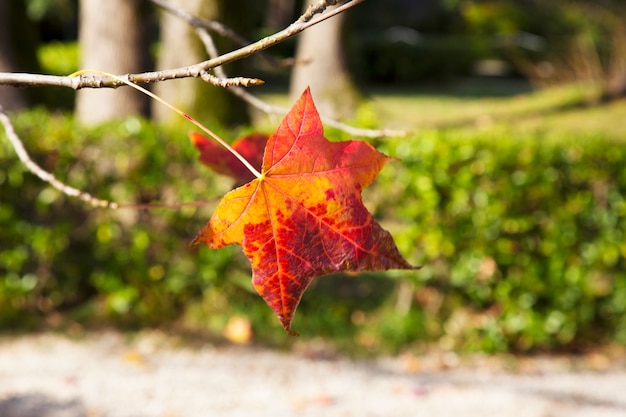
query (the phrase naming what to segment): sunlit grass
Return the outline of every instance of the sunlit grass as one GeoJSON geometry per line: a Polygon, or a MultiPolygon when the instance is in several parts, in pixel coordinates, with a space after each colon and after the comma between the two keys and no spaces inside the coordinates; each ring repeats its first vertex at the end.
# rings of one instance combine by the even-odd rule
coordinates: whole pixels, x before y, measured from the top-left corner
{"type": "MultiPolygon", "coordinates": [[[[594,104],[598,94],[595,88],[575,85],[534,91],[522,81],[490,80],[467,80],[455,84],[430,88],[420,87],[374,87],[366,91],[363,105],[375,120],[370,121],[380,127],[413,131],[452,130],[472,131],[477,130],[505,129],[509,132],[531,134],[535,132],[550,136],[558,136],[570,134],[599,134],[618,139],[625,137],[623,125],[626,115],[626,100],[605,104],[594,104]]],[[[289,106],[289,98],[284,92],[261,94],[262,98],[276,105],[289,106]]],[[[266,117],[257,114],[255,120],[266,129],[269,123],[266,117]]],[[[357,119],[359,124],[363,123],[362,110],[357,119]]]]}

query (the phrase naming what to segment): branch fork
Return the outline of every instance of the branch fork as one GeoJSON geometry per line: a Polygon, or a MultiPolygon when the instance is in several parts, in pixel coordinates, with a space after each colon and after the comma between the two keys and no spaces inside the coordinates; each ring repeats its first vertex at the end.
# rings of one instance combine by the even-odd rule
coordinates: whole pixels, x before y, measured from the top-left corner
{"type": "MultiPolygon", "coordinates": [[[[242,44],[247,42],[228,28],[219,23],[198,18],[184,11],[173,7],[164,0],[150,0],[154,3],[193,26],[204,45],[210,58],[205,61],[185,67],[134,74],[113,75],[100,72],[83,71],[67,76],[19,73],[0,73],[0,85],[9,85],[22,87],[55,86],[70,88],[77,90],[84,88],[115,88],[125,85],[132,85],[154,98],[153,94],[138,86],[168,80],[193,77],[200,78],[206,82],[227,89],[251,105],[268,114],[286,114],[288,109],[270,105],[251,94],[243,88],[264,84],[262,80],[255,78],[238,77],[230,78],[225,74],[222,65],[250,56],[294,36],[308,28],[359,4],[365,0],[350,0],[336,7],[340,0],[322,0],[308,8],[299,19],[286,28],[272,35],[228,53],[219,55],[208,29],[226,37],[227,36],[242,44]]],[[[97,198],[87,193],[67,185],[42,168],[31,159],[4,109],[0,105],[0,121],[4,128],[8,139],[21,161],[29,171],[61,192],[71,197],[78,198],[94,207],[118,209],[120,204],[97,198]]],[[[398,131],[359,129],[344,124],[332,119],[322,117],[324,123],[357,136],[376,137],[406,134],[398,131]]],[[[195,124],[199,124],[186,114],[174,109],[195,124]]]]}

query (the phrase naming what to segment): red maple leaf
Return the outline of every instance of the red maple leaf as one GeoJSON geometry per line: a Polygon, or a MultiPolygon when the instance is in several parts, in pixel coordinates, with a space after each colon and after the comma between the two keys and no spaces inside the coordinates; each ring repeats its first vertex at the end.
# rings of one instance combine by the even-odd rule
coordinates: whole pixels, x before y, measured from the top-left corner
{"type": "MultiPolygon", "coordinates": [[[[256,177],[244,166],[242,162],[224,148],[212,140],[201,134],[196,132],[190,132],[190,139],[200,153],[199,160],[206,165],[218,173],[230,176],[237,180],[237,185],[241,185],[253,180],[256,177]]],[[[259,170],[261,169],[263,154],[264,149],[268,140],[268,136],[264,134],[255,133],[236,140],[232,145],[234,149],[250,162],[252,166],[259,170]]]]}
{"type": "Polygon", "coordinates": [[[252,266],[254,288],[277,314],[285,330],[291,333],[291,322],[302,295],[314,278],[337,271],[373,271],[393,269],[415,269],[400,254],[391,235],[378,224],[362,203],[361,190],[371,183],[390,158],[377,151],[368,143],[360,141],[329,142],[323,135],[323,128],[308,88],[283,120],[276,132],[269,138],[264,155],[261,176],[225,195],[210,220],[194,240],[193,244],[204,243],[213,249],[236,243],[241,245],[252,266]]]}

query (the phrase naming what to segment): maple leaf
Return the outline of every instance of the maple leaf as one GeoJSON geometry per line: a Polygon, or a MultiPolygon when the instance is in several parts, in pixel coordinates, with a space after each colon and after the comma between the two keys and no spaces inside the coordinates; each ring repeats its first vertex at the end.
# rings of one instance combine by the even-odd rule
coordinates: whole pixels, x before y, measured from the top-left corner
{"type": "MultiPolygon", "coordinates": [[[[200,153],[199,161],[208,166],[216,172],[222,174],[227,175],[235,179],[237,185],[241,185],[253,180],[256,177],[244,166],[242,162],[224,148],[212,140],[201,134],[196,132],[191,132],[190,137],[191,141],[200,153]]],[[[266,134],[255,133],[236,140],[232,145],[233,148],[252,164],[251,165],[260,170],[262,165],[263,151],[269,138],[266,134]]]]}
{"type": "Polygon", "coordinates": [[[378,224],[362,203],[361,190],[371,183],[390,158],[376,150],[366,142],[358,141],[330,142],[323,135],[323,128],[308,88],[295,104],[267,143],[263,159],[261,176],[225,195],[209,221],[194,240],[193,244],[204,243],[213,249],[236,243],[241,245],[252,266],[252,285],[278,316],[285,330],[292,334],[291,321],[303,294],[314,278],[337,271],[375,271],[393,269],[416,269],[400,255],[391,235],[378,224]]]}

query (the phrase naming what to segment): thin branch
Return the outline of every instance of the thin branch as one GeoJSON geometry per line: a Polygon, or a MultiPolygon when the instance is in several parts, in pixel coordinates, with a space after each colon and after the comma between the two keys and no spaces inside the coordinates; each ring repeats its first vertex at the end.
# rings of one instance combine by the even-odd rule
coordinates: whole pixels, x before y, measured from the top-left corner
{"type": "Polygon", "coordinates": [[[264,81],[256,78],[237,77],[229,78],[224,78],[218,77],[207,72],[203,72],[201,75],[202,80],[216,86],[224,88],[233,87],[244,86],[242,87],[256,86],[264,84],[264,81]]]}
{"type": "MultiPolygon", "coordinates": [[[[129,83],[144,84],[172,79],[195,77],[219,86],[225,87],[250,104],[269,114],[285,114],[288,110],[277,106],[273,106],[253,96],[240,86],[261,85],[263,80],[240,77],[228,78],[221,66],[256,53],[296,35],[304,30],[360,3],[365,0],[352,0],[327,12],[329,6],[337,4],[338,0],[323,0],[309,7],[299,19],[284,30],[244,47],[220,56],[211,37],[206,30],[207,27],[226,36],[233,37],[237,35],[224,26],[213,22],[198,19],[184,12],[170,7],[163,0],[151,0],[155,3],[185,20],[195,27],[211,58],[206,61],[191,66],[174,69],[136,74],[127,74],[120,76],[85,74],[78,76],[58,76],[38,74],[12,73],[0,73],[0,85],[9,85],[26,87],[43,86],[60,86],[74,89],[116,87],[129,83]],[[216,75],[209,74],[208,69],[214,69],[216,75]]],[[[114,202],[97,198],[88,193],[72,187],[64,183],[35,163],[30,157],[4,109],[0,105],[0,121],[4,127],[7,137],[21,161],[29,171],[61,192],[66,195],[80,199],[94,207],[117,209],[124,206],[138,208],[144,208],[140,205],[120,205],[114,202]]],[[[387,130],[372,130],[355,128],[331,119],[323,117],[324,123],[358,136],[374,137],[405,134],[401,132],[387,130]]],[[[204,203],[194,203],[200,206],[204,203]]]]}
{"type": "Polygon", "coordinates": [[[340,1],[336,0],[322,0],[318,2],[309,6],[305,12],[298,20],[300,22],[307,22],[312,20],[315,16],[317,14],[321,13],[325,11],[327,7],[336,5],[340,1]]]}
{"type": "MultiPolygon", "coordinates": [[[[128,82],[123,79],[119,79],[118,81],[122,82],[148,96],[158,102],[164,105],[190,122],[203,131],[235,157],[257,178],[261,177],[262,175],[254,166],[235,149],[218,135],[198,121],[175,106],[148,90],[138,85],[128,82]]],[[[97,70],[82,70],[77,73],[77,75],[90,71],[115,78],[119,78],[116,75],[97,70]]]]}
{"type": "Polygon", "coordinates": [[[242,46],[248,45],[250,42],[225,25],[219,22],[200,18],[191,14],[184,10],[173,6],[164,0],[149,0],[169,13],[181,19],[190,25],[195,28],[205,28],[225,37],[230,39],[239,45],[242,46]]]}
{"type": "MultiPolygon", "coordinates": [[[[390,137],[390,136],[401,137],[407,136],[409,132],[403,130],[381,129],[380,130],[374,129],[359,128],[344,123],[332,118],[320,115],[322,122],[328,126],[335,128],[354,136],[371,138],[390,137]]],[[[258,98],[239,87],[228,88],[228,90],[256,108],[267,114],[280,115],[288,114],[289,109],[284,107],[272,105],[258,98]]]]}
{"type": "MultiPolygon", "coordinates": [[[[163,0],[151,0],[155,3],[192,25],[209,53],[210,59],[201,63],[182,68],[136,74],[127,74],[118,77],[136,84],[142,84],[173,79],[191,77],[201,78],[206,81],[219,86],[228,87],[230,91],[251,105],[268,114],[286,114],[288,109],[268,104],[257,98],[238,86],[260,85],[261,80],[238,77],[234,78],[227,78],[221,67],[221,65],[249,56],[285,40],[312,26],[336,15],[364,1],[365,0],[353,0],[328,11],[328,7],[340,2],[336,0],[323,0],[309,7],[298,20],[282,31],[244,47],[220,56],[217,51],[211,37],[206,31],[207,27],[221,34],[231,37],[235,35],[231,30],[215,22],[199,19],[184,11],[172,7],[163,0]],[[206,71],[214,69],[216,77],[206,71]]],[[[83,74],[79,77],[58,76],[34,74],[0,73],[0,84],[20,86],[61,86],[75,89],[88,88],[117,87],[125,84],[116,78],[91,74],[83,74]]],[[[376,130],[356,128],[327,117],[322,116],[323,122],[329,126],[342,130],[352,135],[372,138],[384,136],[404,136],[407,132],[390,130],[376,130]]]]}
{"type": "Polygon", "coordinates": [[[375,139],[373,138],[392,137],[404,137],[409,135],[409,132],[404,130],[382,129],[374,129],[360,128],[349,125],[328,117],[321,116],[321,121],[329,126],[340,130],[354,136],[365,137],[375,139]]]}
{"type": "MultiPolygon", "coordinates": [[[[292,37],[312,26],[355,6],[365,0],[351,0],[341,6],[327,11],[328,5],[337,4],[337,0],[323,0],[315,5],[310,7],[300,19],[281,31],[251,44],[222,55],[197,64],[178,68],[134,74],[125,74],[117,77],[136,84],[145,84],[175,79],[194,77],[199,78],[205,72],[210,69],[247,57],[292,37]]],[[[28,74],[0,73],[0,85],[26,86],[30,87],[37,86],[54,86],[69,87],[76,90],[84,88],[114,88],[124,85],[117,79],[112,77],[91,75],[83,75],[76,77],[28,74]]]]}
{"type": "MultiPolygon", "coordinates": [[[[219,35],[229,39],[237,45],[241,47],[245,46],[251,43],[251,42],[227,26],[219,22],[202,18],[195,16],[180,8],[172,6],[168,1],[162,0],[149,0],[167,12],[181,19],[196,29],[206,29],[219,35]]],[[[268,63],[273,67],[281,67],[292,66],[295,62],[292,58],[280,59],[261,53],[259,55],[267,65],[268,63]]]]}
{"type": "Polygon", "coordinates": [[[78,198],[91,205],[98,208],[109,208],[116,209],[120,207],[117,203],[106,200],[99,199],[86,192],[81,191],[66,184],[54,177],[55,176],[42,168],[30,158],[21,140],[17,134],[8,116],[1,105],[0,107],[0,121],[3,125],[8,139],[15,150],[19,158],[29,171],[61,192],[71,197],[78,198]]]}
{"type": "MultiPolygon", "coordinates": [[[[214,67],[215,76],[207,72],[202,75],[202,79],[214,85],[225,87],[230,87],[228,90],[249,104],[267,114],[278,115],[283,115],[287,113],[289,109],[272,105],[260,99],[229,80],[237,80],[232,78],[228,78],[222,66],[214,67]]],[[[196,33],[203,43],[210,58],[215,58],[220,55],[211,36],[207,31],[206,27],[200,24],[201,20],[186,12],[171,6],[162,0],[151,0],[160,5],[166,4],[165,10],[173,14],[195,28],[196,33]]],[[[387,136],[406,136],[407,132],[386,129],[380,130],[357,128],[338,121],[332,118],[321,116],[323,122],[327,125],[343,131],[351,135],[364,137],[375,138],[387,136]]],[[[304,20],[313,16],[312,9],[316,10],[322,7],[318,4],[310,6],[299,20],[304,20]]],[[[242,83],[238,85],[249,86],[242,83]]]]}
{"type": "MultiPolygon", "coordinates": [[[[78,89],[79,87],[80,79],[67,76],[60,76],[39,74],[21,73],[8,73],[0,72],[0,85],[10,85],[20,87],[28,87],[51,86],[68,87],[74,89],[78,89]]],[[[98,88],[97,87],[94,83],[94,88],[98,88]]]]}
{"type": "Polygon", "coordinates": [[[79,199],[87,203],[96,208],[125,209],[150,209],[161,208],[176,209],[184,207],[199,207],[214,204],[216,200],[209,200],[180,203],[175,203],[121,204],[111,201],[99,199],[86,192],[77,189],[66,184],[59,180],[52,174],[42,168],[35,162],[31,159],[15,129],[3,107],[0,104],[0,122],[4,127],[7,137],[19,158],[26,168],[30,172],[62,193],[70,197],[79,199]]]}
{"type": "Polygon", "coordinates": [[[118,209],[142,209],[146,210],[157,209],[178,209],[188,207],[200,207],[217,204],[216,203],[218,199],[217,198],[212,200],[205,200],[188,202],[180,203],[156,203],[120,204],[118,209]]]}

